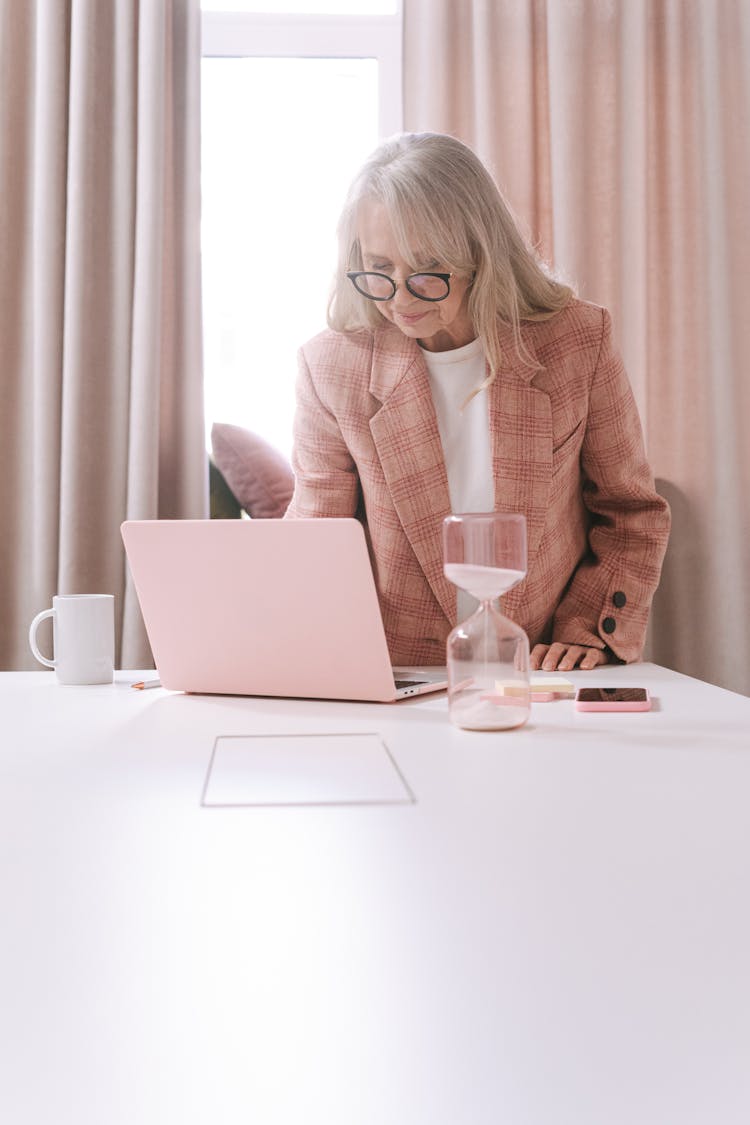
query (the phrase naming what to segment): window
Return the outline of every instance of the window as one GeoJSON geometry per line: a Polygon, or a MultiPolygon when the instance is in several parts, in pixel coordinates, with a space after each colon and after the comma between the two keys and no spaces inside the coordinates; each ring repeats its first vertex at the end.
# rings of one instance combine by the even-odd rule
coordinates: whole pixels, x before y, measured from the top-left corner
{"type": "Polygon", "coordinates": [[[204,341],[207,432],[214,421],[232,422],[255,430],[288,456],[291,449],[297,348],[325,325],[325,312],[335,260],[335,224],[350,178],[380,138],[401,129],[401,21],[399,0],[338,0],[276,3],[277,12],[269,14],[270,0],[203,0],[202,127],[202,230],[204,341]]]}

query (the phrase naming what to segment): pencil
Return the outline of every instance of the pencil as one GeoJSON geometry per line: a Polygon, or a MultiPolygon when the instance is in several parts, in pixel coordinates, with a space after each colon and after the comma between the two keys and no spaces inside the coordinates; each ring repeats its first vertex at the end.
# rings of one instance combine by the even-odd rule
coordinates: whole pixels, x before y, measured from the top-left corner
{"type": "Polygon", "coordinates": [[[159,679],[153,679],[151,680],[139,681],[132,684],[132,688],[139,690],[143,690],[161,687],[161,683],[159,679]]]}

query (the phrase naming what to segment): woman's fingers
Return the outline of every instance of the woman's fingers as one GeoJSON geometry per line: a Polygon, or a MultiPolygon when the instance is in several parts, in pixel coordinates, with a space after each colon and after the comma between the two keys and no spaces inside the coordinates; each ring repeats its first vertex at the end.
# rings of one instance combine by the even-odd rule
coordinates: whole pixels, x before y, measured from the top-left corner
{"type": "Polygon", "coordinates": [[[557,642],[550,645],[539,644],[534,646],[530,656],[530,666],[532,670],[555,671],[569,671],[579,667],[583,670],[589,670],[608,662],[606,651],[587,646],[573,645],[557,642]]]}

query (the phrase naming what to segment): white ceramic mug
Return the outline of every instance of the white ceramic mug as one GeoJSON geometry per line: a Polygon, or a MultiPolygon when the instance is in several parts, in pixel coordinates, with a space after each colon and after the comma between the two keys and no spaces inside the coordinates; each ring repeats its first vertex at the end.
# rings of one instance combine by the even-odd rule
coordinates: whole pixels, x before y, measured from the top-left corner
{"type": "Polygon", "coordinates": [[[114,596],[109,594],[82,594],[78,595],[54,595],[53,607],[37,614],[30,626],[28,642],[37,661],[55,670],[58,681],[62,684],[93,684],[112,683],[114,676],[114,596]],[[49,617],[53,619],[53,658],[49,659],[40,652],[35,638],[40,622],[49,617]]]}

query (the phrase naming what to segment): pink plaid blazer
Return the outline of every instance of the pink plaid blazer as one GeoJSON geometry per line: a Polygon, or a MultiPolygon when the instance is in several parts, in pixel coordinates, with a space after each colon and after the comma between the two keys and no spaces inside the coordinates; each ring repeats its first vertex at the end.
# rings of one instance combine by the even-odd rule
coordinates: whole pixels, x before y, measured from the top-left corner
{"type": "MultiPolygon", "coordinates": [[[[496,510],[525,513],[528,529],[527,578],[504,598],[504,611],[526,630],[530,643],[559,641],[609,649],[624,662],[641,656],[652,597],[657,585],[669,532],[669,508],[655,491],[633,395],[621,361],[612,348],[610,315],[599,307],[576,300],[547,322],[524,322],[521,336],[535,367],[518,359],[510,330],[504,343],[505,364],[487,394],[496,510]]],[[[392,661],[397,664],[444,664],[445,641],[456,620],[456,590],[443,576],[441,522],[451,510],[445,464],[424,360],[417,344],[385,321],[382,329],[345,334],[325,330],[300,349],[293,461],[296,483],[287,517],[357,516],[365,523],[392,661]]]]}

